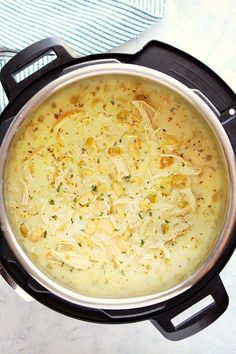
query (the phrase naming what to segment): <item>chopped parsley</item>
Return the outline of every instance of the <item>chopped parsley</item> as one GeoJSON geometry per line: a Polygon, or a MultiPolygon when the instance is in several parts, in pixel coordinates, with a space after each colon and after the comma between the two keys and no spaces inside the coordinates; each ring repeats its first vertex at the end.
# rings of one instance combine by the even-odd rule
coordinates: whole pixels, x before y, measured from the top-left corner
{"type": "Polygon", "coordinates": [[[57,192],[60,192],[62,186],[62,182],[60,182],[59,186],[57,188],[57,192]]]}
{"type": "Polygon", "coordinates": [[[95,192],[96,192],[97,188],[97,186],[96,185],[92,185],[92,191],[95,192]]]}
{"type": "Polygon", "coordinates": [[[144,244],[144,241],[145,240],[141,239],[141,248],[144,244]]]}
{"type": "Polygon", "coordinates": [[[71,223],[73,224],[74,223],[74,219],[72,217],[71,219],[71,223]]]}
{"type": "Polygon", "coordinates": [[[52,218],[55,220],[57,220],[57,215],[53,215],[52,218]]]}
{"type": "Polygon", "coordinates": [[[115,102],[112,98],[112,100],[110,100],[110,102],[113,106],[115,103],[115,102]]]}
{"type": "Polygon", "coordinates": [[[128,176],[124,176],[123,179],[127,181],[129,181],[131,177],[130,173],[128,176]]]}
{"type": "Polygon", "coordinates": [[[53,199],[52,198],[49,202],[50,205],[54,205],[55,203],[53,199]]]}
{"type": "Polygon", "coordinates": [[[139,219],[143,219],[143,218],[140,212],[139,211],[138,216],[141,218],[139,219]]]}
{"type": "Polygon", "coordinates": [[[43,236],[45,239],[47,236],[47,231],[45,229],[43,236]]]}

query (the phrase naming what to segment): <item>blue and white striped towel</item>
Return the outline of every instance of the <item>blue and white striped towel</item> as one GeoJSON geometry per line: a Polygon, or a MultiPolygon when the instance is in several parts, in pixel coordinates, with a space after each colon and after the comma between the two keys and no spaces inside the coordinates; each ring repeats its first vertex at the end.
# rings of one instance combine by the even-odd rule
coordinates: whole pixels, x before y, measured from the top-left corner
{"type": "MultiPolygon", "coordinates": [[[[32,0],[0,0],[0,70],[9,58],[9,54],[2,53],[6,50],[12,50],[16,52],[33,43],[46,37],[53,36],[57,36],[63,39],[77,52],[82,56],[85,55],[108,51],[126,41],[133,38],[156,22],[157,19],[163,17],[165,12],[165,4],[166,0],[32,0]]],[[[6,98],[0,88],[0,113],[6,103],[6,98]]]]}

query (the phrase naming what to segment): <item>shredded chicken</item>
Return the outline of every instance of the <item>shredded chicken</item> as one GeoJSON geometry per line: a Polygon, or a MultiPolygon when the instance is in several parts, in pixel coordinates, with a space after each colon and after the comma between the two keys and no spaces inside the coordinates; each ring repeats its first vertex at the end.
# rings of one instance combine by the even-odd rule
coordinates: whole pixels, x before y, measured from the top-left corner
{"type": "MultiPolygon", "coordinates": [[[[36,220],[40,225],[40,231],[34,238],[34,245],[41,241],[48,252],[48,262],[54,264],[58,262],[79,270],[88,270],[98,263],[106,265],[104,272],[108,281],[112,283],[109,270],[117,269],[126,275],[129,265],[150,267],[155,254],[166,259],[171,259],[170,243],[188,232],[192,226],[192,218],[198,207],[197,199],[191,187],[191,180],[202,173],[202,168],[195,166],[184,159],[178,150],[178,139],[159,127],[158,120],[160,112],[142,100],[134,100],[130,103],[138,110],[141,119],[137,121],[137,115],[135,115],[136,126],[129,116],[134,110],[125,110],[117,115],[98,113],[97,127],[90,116],[85,115],[82,130],[78,123],[78,133],[68,144],[64,144],[74,132],[66,130],[70,120],[79,119],[79,110],[66,111],[53,119],[49,148],[42,147],[35,152],[32,166],[29,156],[24,163],[23,176],[20,180],[23,190],[21,205],[30,207],[34,189],[38,188],[37,184],[41,183],[41,188],[47,187],[44,191],[44,199],[38,203],[39,213],[36,220]],[[36,161],[40,152],[40,159],[50,163],[45,172],[47,178],[42,182],[36,179],[32,171],[38,168],[38,175],[43,177],[41,172],[42,164],[37,167],[36,161]],[[48,149],[53,160],[53,167],[48,159],[48,149]]],[[[36,231],[29,224],[27,233],[23,233],[26,226],[21,224],[21,233],[26,240],[30,234],[36,235],[36,231]]],[[[29,216],[29,208],[23,212],[29,216]]]]}
{"type": "Polygon", "coordinates": [[[149,138],[154,136],[155,134],[155,132],[158,128],[157,123],[155,119],[155,113],[156,113],[155,109],[148,104],[144,101],[140,100],[136,100],[131,102],[138,110],[142,118],[142,121],[144,129],[146,133],[149,138]]]}

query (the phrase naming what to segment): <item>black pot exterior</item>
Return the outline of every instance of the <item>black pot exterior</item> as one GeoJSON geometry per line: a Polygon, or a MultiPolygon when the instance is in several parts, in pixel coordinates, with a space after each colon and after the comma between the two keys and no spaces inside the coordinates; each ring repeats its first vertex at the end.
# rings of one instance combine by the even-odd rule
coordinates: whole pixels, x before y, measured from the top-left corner
{"type": "MultiPolygon", "coordinates": [[[[25,103],[37,92],[50,82],[81,65],[95,60],[116,59],[121,62],[141,65],[155,69],[173,77],[192,89],[198,90],[207,97],[219,113],[219,118],[227,133],[235,152],[236,149],[236,120],[232,114],[236,108],[236,97],[232,90],[213,72],[203,64],[187,54],[166,44],[155,41],[150,42],[139,52],[133,55],[123,54],[112,54],[94,55],[83,58],[79,58],[66,46],[64,42],[56,38],[48,38],[32,45],[13,57],[1,71],[0,78],[4,89],[9,99],[9,103],[0,117],[0,145],[14,117],[25,103]],[[49,52],[53,51],[58,57],[46,66],[19,83],[14,80],[14,74],[49,52]]],[[[219,273],[228,261],[236,246],[236,240],[233,236],[235,229],[223,255],[217,262],[211,271],[195,285],[184,293],[163,303],[137,309],[123,310],[108,310],[87,308],[70,303],[54,295],[37,283],[20,265],[8,246],[3,233],[0,239],[0,264],[19,286],[37,300],[49,307],[68,316],[88,321],[103,323],[125,323],[150,319],[165,337],[172,340],[179,340],[190,336],[206,327],[218,318],[226,309],[228,305],[228,296],[219,277],[219,273]],[[208,295],[213,298],[213,302],[178,325],[173,324],[172,319],[208,295]]]]}

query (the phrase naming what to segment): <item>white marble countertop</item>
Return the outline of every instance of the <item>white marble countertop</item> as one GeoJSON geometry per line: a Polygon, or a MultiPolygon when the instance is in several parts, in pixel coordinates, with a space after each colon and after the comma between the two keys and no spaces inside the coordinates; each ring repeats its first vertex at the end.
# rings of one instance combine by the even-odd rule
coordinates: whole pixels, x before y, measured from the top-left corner
{"type": "MultiPolygon", "coordinates": [[[[177,353],[186,354],[232,354],[236,353],[236,329],[234,322],[236,315],[236,255],[235,253],[221,274],[231,302],[226,312],[212,325],[200,333],[180,342],[171,342],[166,340],[149,321],[125,325],[103,325],[87,323],[63,316],[51,310],[36,302],[27,303],[20,299],[10,287],[0,277],[0,354],[15,354],[19,353],[28,354],[91,354],[95,353],[104,354],[120,353],[125,354],[160,354],[164,353],[173,354],[177,353]]],[[[119,47],[119,51],[128,52],[135,52],[150,40],[155,39],[168,43],[188,52],[202,61],[214,70],[236,91],[236,16],[235,0],[169,0],[165,18],[134,40],[119,47]]]]}

